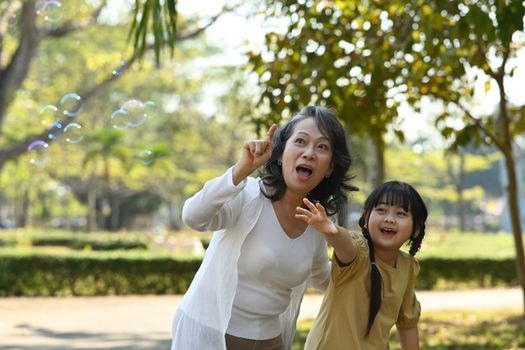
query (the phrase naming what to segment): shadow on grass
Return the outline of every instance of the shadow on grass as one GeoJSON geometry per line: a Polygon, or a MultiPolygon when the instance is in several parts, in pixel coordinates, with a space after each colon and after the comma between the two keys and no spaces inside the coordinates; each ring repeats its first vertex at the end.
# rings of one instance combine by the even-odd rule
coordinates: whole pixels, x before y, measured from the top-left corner
{"type": "Polygon", "coordinates": [[[488,313],[478,312],[456,312],[458,313],[438,314],[423,318],[420,325],[421,345],[422,349],[439,350],[450,350],[454,349],[463,350],[492,349],[525,349],[525,323],[523,317],[516,313],[512,314],[492,312],[488,313]]]}
{"type": "MultiPolygon", "coordinates": [[[[433,313],[423,317],[419,324],[420,341],[421,349],[430,350],[474,350],[487,349],[494,350],[525,349],[525,322],[523,316],[518,314],[516,310],[502,310],[498,311],[477,312],[463,311],[447,311],[433,313]]],[[[312,321],[299,322],[292,350],[302,350],[312,321]]],[[[400,347],[395,330],[391,334],[391,350],[399,350],[400,347]]]]}

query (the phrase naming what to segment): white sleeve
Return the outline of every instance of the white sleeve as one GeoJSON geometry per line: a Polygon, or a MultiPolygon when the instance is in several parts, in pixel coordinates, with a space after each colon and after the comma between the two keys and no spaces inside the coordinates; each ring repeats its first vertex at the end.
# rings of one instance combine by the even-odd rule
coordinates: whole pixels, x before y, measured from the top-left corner
{"type": "Polygon", "coordinates": [[[320,237],[320,243],[313,261],[312,268],[312,273],[311,278],[309,284],[321,292],[325,291],[328,285],[330,278],[331,262],[328,258],[328,246],[326,241],[320,237]]]}
{"type": "Polygon", "coordinates": [[[241,195],[242,191],[246,185],[246,179],[241,182],[237,186],[233,184],[232,166],[221,176],[206,182],[201,190],[187,200],[184,204],[182,212],[182,219],[184,223],[193,229],[199,231],[212,231],[224,229],[236,222],[242,210],[244,196],[241,195]]]}

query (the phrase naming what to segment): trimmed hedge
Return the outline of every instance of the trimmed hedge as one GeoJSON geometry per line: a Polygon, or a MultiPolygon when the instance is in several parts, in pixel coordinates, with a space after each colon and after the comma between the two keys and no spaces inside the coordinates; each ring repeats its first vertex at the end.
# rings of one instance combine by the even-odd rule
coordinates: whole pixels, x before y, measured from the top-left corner
{"type": "Polygon", "coordinates": [[[420,260],[421,269],[417,278],[416,285],[416,289],[455,288],[465,286],[477,288],[493,287],[498,286],[514,286],[518,285],[518,280],[516,272],[516,264],[514,259],[484,259],[480,258],[462,259],[426,258],[420,260]]]}
{"type": "Polygon", "coordinates": [[[55,246],[66,247],[75,250],[82,250],[86,249],[96,251],[132,250],[147,250],[149,247],[147,240],[133,237],[129,238],[122,238],[106,237],[106,235],[96,234],[91,235],[83,234],[76,234],[63,233],[57,234],[42,235],[38,234],[28,235],[9,235],[6,237],[0,237],[0,247],[32,246],[37,247],[55,246]],[[23,241],[22,245],[18,240],[23,241]]]}
{"type": "Polygon", "coordinates": [[[106,295],[147,294],[181,294],[186,291],[197,270],[201,263],[201,259],[191,260],[177,260],[170,258],[160,258],[94,257],[38,255],[16,256],[2,255],[0,259],[0,296],[49,296],[68,295],[83,296],[106,295]]]}
{"type": "MultiPolygon", "coordinates": [[[[133,256],[83,255],[53,255],[39,254],[19,255],[1,254],[0,259],[0,296],[46,296],[69,295],[79,296],[141,294],[184,294],[201,263],[201,259],[181,260],[170,257],[133,256]]],[[[464,286],[480,288],[495,286],[514,286],[518,284],[514,260],[510,259],[499,260],[477,259],[451,259],[429,258],[421,260],[421,270],[417,280],[417,289],[449,288],[464,286]]]]}
{"type": "Polygon", "coordinates": [[[105,241],[97,240],[92,240],[80,238],[34,238],[30,240],[32,246],[62,246],[77,250],[81,250],[87,248],[97,251],[127,250],[138,249],[147,250],[148,246],[145,242],[124,240],[105,241]]]}

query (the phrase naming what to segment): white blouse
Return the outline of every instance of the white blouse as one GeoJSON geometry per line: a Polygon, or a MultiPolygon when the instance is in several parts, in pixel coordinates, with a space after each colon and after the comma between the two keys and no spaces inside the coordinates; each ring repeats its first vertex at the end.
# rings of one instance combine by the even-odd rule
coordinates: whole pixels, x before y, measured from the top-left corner
{"type": "Polygon", "coordinates": [[[239,277],[227,333],[239,337],[261,340],[273,338],[281,334],[281,328],[279,316],[285,311],[290,302],[292,289],[305,281],[309,276],[315,255],[321,257],[326,249],[325,241],[313,227],[308,226],[302,235],[292,240],[282,229],[270,200],[264,199],[261,214],[242,246],[240,256],[237,264],[239,277]]]}
{"type": "MultiPolygon", "coordinates": [[[[261,214],[265,198],[261,193],[258,179],[248,178],[236,186],[232,182],[232,167],[223,175],[207,182],[202,189],[185,202],[182,214],[184,222],[193,229],[201,231],[215,231],[202,263],[175,314],[172,329],[172,350],[225,350],[225,334],[231,315],[234,297],[236,293],[238,277],[237,265],[245,239],[252,230],[261,214]]],[[[321,290],[325,290],[329,282],[330,267],[325,244],[320,257],[315,255],[308,279],[292,289],[289,304],[286,309],[280,316],[281,332],[287,350],[291,348],[300,305],[307,283],[321,290]]]]}

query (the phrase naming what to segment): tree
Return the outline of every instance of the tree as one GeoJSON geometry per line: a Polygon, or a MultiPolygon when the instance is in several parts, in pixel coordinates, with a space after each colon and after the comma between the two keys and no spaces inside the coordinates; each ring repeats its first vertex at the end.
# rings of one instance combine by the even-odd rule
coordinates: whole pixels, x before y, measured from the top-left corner
{"type": "Polygon", "coordinates": [[[507,192],[516,251],[516,268],[519,282],[523,290],[525,316],[525,263],[519,205],[517,194],[519,190],[516,175],[516,169],[513,151],[513,139],[525,131],[525,106],[512,106],[506,93],[507,83],[516,68],[517,62],[513,59],[525,46],[525,37],[523,32],[525,9],[522,1],[463,1],[449,1],[415,2],[389,10],[389,16],[396,18],[402,13],[410,15],[410,30],[406,32],[396,29],[396,40],[402,48],[403,58],[410,69],[404,70],[402,83],[411,102],[415,104],[424,96],[428,96],[442,103],[445,109],[437,121],[437,126],[445,137],[452,141],[451,150],[456,150],[473,142],[479,145],[485,144],[493,146],[499,151],[504,159],[508,185],[507,192]],[[499,94],[496,113],[476,111],[475,85],[482,83],[486,92],[495,84],[499,94]]]}
{"type": "MultiPolygon", "coordinates": [[[[36,170],[42,173],[50,173],[54,180],[61,181],[75,194],[77,199],[90,202],[92,228],[96,216],[101,217],[100,195],[94,196],[96,188],[87,187],[81,173],[65,174],[65,162],[68,168],[80,169],[84,150],[97,144],[92,138],[86,137],[83,144],[89,144],[81,151],[66,152],[70,147],[57,147],[65,139],[63,131],[79,118],[85,118],[82,124],[87,135],[91,129],[112,128],[105,124],[104,116],[111,116],[111,108],[123,96],[122,85],[131,96],[157,96],[160,104],[175,87],[182,98],[191,99],[198,95],[198,80],[173,76],[175,62],[169,62],[161,66],[160,59],[170,61],[161,49],[168,46],[173,58],[181,59],[181,50],[174,50],[175,43],[185,51],[184,57],[206,54],[208,45],[200,42],[204,32],[223,14],[231,9],[226,7],[210,18],[186,18],[179,16],[174,23],[173,11],[164,7],[160,18],[157,11],[146,10],[147,6],[171,6],[174,1],[137,1],[132,13],[118,13],[123,18],[117,23],[106,23],[103,12],[110,8],[105,1],[89,2],[71,0],[62,4],[60,21],[46,21],[43,7],[46,2],[32,0],[28,1],[12,0],[0,2],[0,170],[8,162],[13,162],[28,153],[28,146],[37,141],[45,142],[55,159],[61,159],[63,163],[56,167],[50,165],[36,170]],[[43,101],[58,106],[60,99],[59,90],[76,91],[79,98],[76,108],[84,110],[80,117],[73,118],[63,115],[59,109],[61,119],[49,127],[34,121],[38,118],[38,104],[43,101]],[[163,22],[162,29],[172,31],[160,43],[155,40],[162,37],[140,34],[141,40],[136,41],[135,31],[158,29],[159,20],[163,22]],[[66,67],[57,64],[54,58],[60,56],[69,60],[78,60],[66,67]],[[114,71],[104,67],[115,62],[121,54],[125,58],[114,71]],[[144,90],[155,79],[156,86],[163,86],[162,91],[144,90]],[[43,68],[53,79],[46,78],[43,84],[39,75],[43,68]],[[133,49],[123,46],[128,32],[133,49]],[[140,87],[133,83],[139,76],[146,80],[140,87]],[[80,67],[69,74],[63,74],[78,63],[80,67]],[[124,72],[133,72],[134,79],[128,79],[129,74],[124,72]],[[114,91],[121,81],[119,94],[114,91]],[[130,19],[141,21],[130,25],[130,19]],[[151,71],[152,65],[158,68],[156,72],[151,71]],[[96,50],[86,55],[86,50],[96,50]],[[108,44],[107,39],[114,40],[108,44]],[[164,70],[163,75],[157,73],[164,70]]],[[[120,196],[130,192],[129,184],[136,181],[118,169],[112,168],[109,182],[112,187],[111,196],[120,196]]],[[[124,207],[115,205],[107,215],[104,227],[121,227],[124,207]]],[[[157,152],[156,137],[148,137],[149,144],[141,134],[136,140],[141,140],[142,145],[155,153],[152,157],[158,160],[162,155],[157,152]]],[[[18,194],[13,197],[20,201],[20,218],[25,217],[31,197],[18,194]]],[[[92,178],[102,186],[107,182],[100,181],[100,165],[92,178]]],[[[172,173],[165,176],[173,182],[181,180],[179,175],[172,173]]],[[[183,108],[179,111],[195,117],[195,109],[183,108]]],[[[22,171],[36,171],[28,168],[26,162],[19,162],[22,171]]],[[[171,196],[164,188],[158,191],[164,199],[171,196]]],[[[155,122],[158,130],[167,130],[160,120],[155,122]]],[[[144,193],[144,186],[134,186],[134,192],[144,193]]],[[[125,140],[120,140],[139,153],[138,145],[131,145],[125,140]]],[[[29,177],[26,181],[29,188],[37,186],[29,177]]],[[[188,179],[195,180],[194,174],[185,174],[188,179]]],[[[150,175],[151,183],[155,183],[156,176],[150,175]]],[[[108,154],[108,159],[115,158],[115,154],[108,154]]],[[[146,169],[152,170],[159,161],[146,169]]],[[[164,113],[161,119],[170,117],[164,113]]],[[[184,104],[197,103],[193,100],[184,104]]],[[[156,195],[150,192],[148,196],[156,195]]]]}
{"type": "MultiPolygon", "coordinates": [[[[259,84],[264,88],[259,103],[268,109],[266,119],[273,121],[296,111],[302,106],[314,103],[336,107],[351,137],[368,141],[371,151],[366,161],[368,181],[375,186],[381,184],[385,178],[384,167],[385,135],[388,127],[397,116],[396,109],[398,102],[390,97],[392,87],[403,66],[399,64],[385,65],[385,58],[395,56],[396,48],[390,45],[384,32],[369,30],[371,26],[378,26],[381,21],[379,8],[356,1],[336,2],[331,1],[299,2],[285,0],[268,2],[267,16],[280,18],[287,23],[287,28],[281,32],[274,31],[267,34],[263,52],[253,51],[249,54],[251,64],[259,79],[259,84]]],[[[396,130],[397,135],[402,141],[404,132],[396,130]]]]}
{"type": "Polygon", "coordinates": [[[109,211],[111,215],[109,230],[116,230],[119,225],[119,210],[120,202],[118,194],[113,193],[112,189],[111,174],[111,163],[112,159],[118,160],[125,166],[129,161],[130,156],[128,150],[122,144],[123,133],[119,130],[98,129],[90,134],[91,147],[84,156],[83,164],[85,168],[89,163],[94,163],[88,194],[88,200],[90,213],[89,216],[88,227],[91,231],[95,226],[93,221],[96,211],[95,205],[96,201],[96,188],[95,184],[97,172],[97,162],[100,158],[102,162],[102,169],[104,184],[103,192],[105,199],[104,203],[112,208],[109,211]]]}
{"type": "MultiPolygon", "coordinates": [[[[101,13],[107,6],[107,0],[101,0],[96,8],[81,1],[67,3],[69,9],[75,9],[75,13],[61,22],[53,23],[42,23],[39,13],[46,4],[32,0],[7,0],[0,3],[0,58],[9,58],[4,62],[0,59],[0,135],[2,135],[4,122],[10,107],[17,98],[17,92],[22,89],[42,42],[61,38],[91,27],[97,24],[101,13]],[[14,24],[9,22],[15,18],[14,24]]],[[[224,13],[232,9],[226,7],[214,16],[204,21],[188,20],[177,22],[175,0],[160,1],[154,0],[141,1],[136,0],[132,23],[129,29],[129,35],[134,45],[134,50],[120,67],[121,71],[127,69],[139,59],[143,59],[148,51],[153,49],[159,61],[161,48],[168,45],[173,49],[175,43],[179,43],[196,38],[215,22],[224,13]],[[154,42],[147,41],[147,33],[154,32],[154,42]]],[[[49,134],[58,134],[73,121],[65,116],[51,128],[47,127],[18,139],[0,145],[0,170],[7,161],[12,160],[27,152],[28,146],[35,141],[42,140],[50,144],[54,142],[54,138],[48,138],[49,134]]],[[[110,74],[96,84],[79,89],[80,99],[78,109],[103,89],[120,78],[121,74],[110,74]]]]}
{"type": "MultiPolygon", "coordinates": [[[[469,143],[494,145],[504,158],[508,181],[508,197],[516,250],[516,266],[519,282],[523,289],[525,314],[525,262],[519,214],[518,189],[512,144],[514,137],[525,131],[525,107],[511,105],[508,100],[506,81],[510,79],[517,65],[515,59],[518,51],[524,48],[523,20],[525,9],[521,0],[447,1],[443,0],[425,1],[421,0],[380,2],[342,1],[311,1],[299,2],[283,0],[269,2],[270,16],[280,18],[287,26],[287,31],[267,34],[266,52],[250,54],[251,61],[265,90],[263,96],[267,104],[279,110],[295,109],[298,103],[319,102],[333,105],[339,109],[351,132],[366,135],[378,145],[379,153],[383,152],[380,137],[398,116],[396,106],[404,100],[418,109],[424,96],[443,103],[444,111],[437,120],[437,127],[450,142],[452,152],[469,143]],[[487,92],[494,84],[499,94],[497,113],[476,111],[475,85],[481,83],[487,92]]],[[[402,136],[401,130],[393,130],[402,136]]]]}

